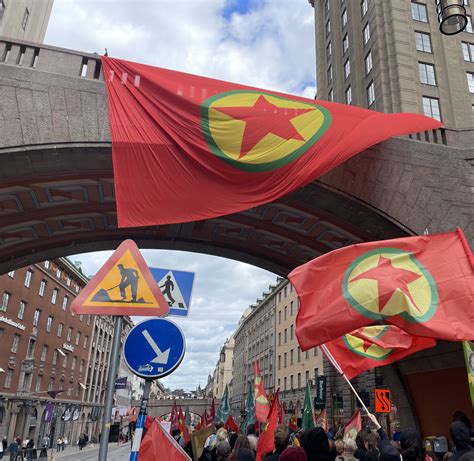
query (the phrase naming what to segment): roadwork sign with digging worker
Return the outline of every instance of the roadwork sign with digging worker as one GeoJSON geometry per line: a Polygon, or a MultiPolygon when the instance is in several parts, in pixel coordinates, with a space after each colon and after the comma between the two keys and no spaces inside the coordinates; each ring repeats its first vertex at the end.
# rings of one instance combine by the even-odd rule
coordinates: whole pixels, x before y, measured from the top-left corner
{"type": "Polygon", "coordinates": [[[121,244],[116,251],[88,284],[75,301],[71,308],[76,313],[82,313],[112,315],[166,315],[169,310],[169,306],[138,249],[132,241],[128,240],[121,244]]]}

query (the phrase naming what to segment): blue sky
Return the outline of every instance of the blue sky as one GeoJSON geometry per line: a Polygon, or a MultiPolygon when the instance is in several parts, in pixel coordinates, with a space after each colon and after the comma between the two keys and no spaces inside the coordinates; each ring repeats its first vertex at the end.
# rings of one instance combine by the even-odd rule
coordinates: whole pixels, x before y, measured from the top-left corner
{"type": "MultiPolygon", "coordinates": [[[[314,99],[315,89],[314,12],[307,0],[132,0],[55,0],[46,40],[47,44],[89,52],[103,53],[106,47],[111,56],[278,91],[302,95],[314,99]]],[[[198,273],[190,318],[177,320],[185,332],[188,348],[184,361],[177,371],[164,380],[167,386],[194,389],[199,383],[204,386],[208,373],[214,369],[221,346],[234,329],[243,311],[261,295],[275,279],[274,275],[260,269],[241,263],[205,255],[165,251],[144,251],[145,259],[152,266],[194,271],[198,273]]],[[[81,260],[86,273],[93,274],[108,257],[110,251],[71,257],[81,260]]]]}

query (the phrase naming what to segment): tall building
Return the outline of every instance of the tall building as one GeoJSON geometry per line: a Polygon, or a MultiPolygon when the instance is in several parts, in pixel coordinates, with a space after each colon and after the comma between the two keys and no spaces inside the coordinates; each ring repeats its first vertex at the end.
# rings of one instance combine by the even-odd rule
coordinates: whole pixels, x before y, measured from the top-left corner
{"type": "Polygon", "coordinates": [[[40,43],[44,41],[45,36],[54,0],[0,0],[0,36],[8,38],[40,43]]]}
{"type": "Polygon", "coordinates": [[[220,351],[219,358],[215,367],[212,380],[214,388],[213,389],[212,395],[218,399],[221,399],[224,393],[226,386],[229,386],[232,380],[233,368],[234,337],[232,336],[226,340],[220,351]]]}
{"type": "Polygon", "coordinates": [[[411,112],[420,113],[443,121],[447,128],[463,129],[474,127],[474,36],[471,1],[464,0],[469,22],[465,31],[453,36],[441,35],[434,0],[309,0],[314,8],[316,31],[317,99],[346,103],[388,113],[399,112],[411,112]]]}

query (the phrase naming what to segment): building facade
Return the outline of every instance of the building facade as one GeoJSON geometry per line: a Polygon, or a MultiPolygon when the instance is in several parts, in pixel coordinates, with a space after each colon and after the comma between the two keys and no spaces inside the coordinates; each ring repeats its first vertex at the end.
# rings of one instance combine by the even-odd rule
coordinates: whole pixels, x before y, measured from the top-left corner
{"type": "Polygon", "coordinates": [[[54,0],[0,0],[0,36],[8,38],[40,43],[43,43],[52,9],[54,0]]]}
{"type": "Polygon", "coordinates": [[[4,352],[0,358],[0,431],[10,439],[17,435],[23,438],[33,438],[37,444],[46,433],[56,436],[65,436],[72,440],[76,435],[78,427],[79,409],[85,384],[89,342],[92,330],[90,316],[74,315],[68,307],[89,279],[65,257],[19,269],[0,276],[0,291],[2,295],[2,303],[0,307],[0,333],[4,352]],[[52,417],[45,417],[47,405],[53,405],[52,417]]]}
{"type": "Polygon", "coordinates": [[[275,286],[270,285],[269,290],[259,299],[245,311],[234,334],[234,353],[232,383],[232,393],[230,400],[232,412],[237,416],[243,410],[249,381],[253,383],[255,375],[254,370],[255,361],[259,360],[260,371],[266,392],[274,392],[275,388],[275,312],[276,298],[274,294],[275,286]]]}
{"type": "Polygon", "coordinates": [[[443,121],[447,128],[464,129],[474,126],[474,32],[472,22],[472,6],[469,1],[464,1],[469,21],[465,31],[453,36],[445,36],[440,33],[435,0],[359,0],[355,1],[309,0],[314,8],[316,32],[317,90],[317,99],[347,103],[383,112],[412,112],[424,114],[443,121]]]}
{"type": "Polygon", "coordinates": [[[233,370],[234,337],[232,336],[226,340],[220,351],[219,358],[213,373],[212,381],[213,387],[212,395],[218,399],[221,399],[227,386],[228,388],[232,380],[233,370]]]}

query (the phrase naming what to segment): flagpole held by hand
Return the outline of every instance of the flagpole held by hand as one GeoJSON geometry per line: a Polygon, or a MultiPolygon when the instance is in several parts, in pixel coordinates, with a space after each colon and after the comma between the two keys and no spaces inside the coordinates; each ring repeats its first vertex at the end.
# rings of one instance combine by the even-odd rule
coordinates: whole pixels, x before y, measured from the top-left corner
{"type": "Polygon", "coordinates": [[[369,418],[377,427],[377,429],[381,427],[374,415],[372,415],[351,383],[344,373],[342,369],[336,360],[324,344],[320,346],[321,349],[328,359],[336,369],[339,374],[343,377],[362,406],[369,418]]]}

